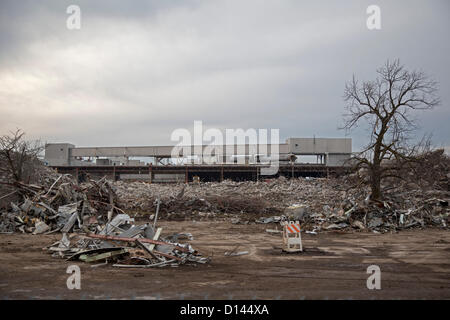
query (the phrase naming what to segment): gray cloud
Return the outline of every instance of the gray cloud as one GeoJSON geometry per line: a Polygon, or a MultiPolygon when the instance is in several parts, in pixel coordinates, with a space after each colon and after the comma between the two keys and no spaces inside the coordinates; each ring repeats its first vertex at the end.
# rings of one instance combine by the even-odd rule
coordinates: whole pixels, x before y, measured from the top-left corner
{"type": "MultiPolygon", "coordinates": [[[[203,120],[205,126],[223,128],[279,128],[282,139],[291,136],[344,136],[345,132],[338,130],[344,110],[343,87],[353,74],[362,79],[373,79],[376,69],[387,59],[400,58],[407,68],[423,70],[440,82],[442,105],[437,110],[419,115],[422,127],[417,134],[432,132],[436,145],[450,146],[449,107],[450,63],[448,54],[450,46],[446,38],[450,25],[448,14],[450,7],[448,1],[377,1],[382,13],[382,31],[369,31],[366,27],[366,9],[370,1],[324,2],[318,4],[296,1],[249,1],[242,1],[62,1],[2,1],[0,5],[0,127],[4,131],[18,127],[23,128],[30,137],[51,141],[66,141],[80,145],[121,145],[168,144],[172,130],[181,127],[191,128],[194,120],[203,120]],[[82,30],[71,31],[65,28],[67,5],[77,3],[82,9],[82,30]]],[[[361,130],[350,134],[356,148],[364,142],[361,130]]]]}

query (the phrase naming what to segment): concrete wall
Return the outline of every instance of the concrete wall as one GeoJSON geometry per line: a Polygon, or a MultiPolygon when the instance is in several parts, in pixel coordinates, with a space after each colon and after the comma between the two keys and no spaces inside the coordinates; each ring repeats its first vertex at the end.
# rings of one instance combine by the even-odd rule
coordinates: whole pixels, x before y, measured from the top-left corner
{"type": "Polygon", "coordinates": [[[71,155],[70,154],[71,149],[75,147],[73,144],[65,143],[58,143],[54,144],[45,144],[45,161],[47,161],[49,166],[61,166],[70,165],[69,160],[71,155]]]}
{"type": "MultiPolygon", "coordinates": [[[[220,156],[225,154],[229,156],[237,154],[255,154],[264,152],[269,153],[273,150],[275,150],[275,146],[271,147],[270,143],[265,150],[259,146],[255,145],[215,146],[177,146],[175,150],[173,150],[175,146],[152,146],[130,147],[77,147],[72,150],[72,156],[75,157],[170,157],[173,151],[180,156],[189,154],[193,155],[205,153],[205,149],[211,150],[210,154],[220,156]]],[[[279,153],[288,153],[288,144],[279,144],[278,149],[279,153]]]]}
{"type": "Polygon", "coordinates": [[[151,180],[151,175],[149,174],[120,174],[120,179],[123,180],[151,180]]]}
{"type": "Polygon", "coordinates": [[[139,160],[128,160],[126,163],[127,166],[144,166],[145,164],[145,163],[139,160]]]}
{"type": "Polygon", "coordinates": [[[185,182],[185,174],[171,174],[155,173],[152,180],[154,182],[185,182]]]}
{"type": "Polygon", "coordinates": [[[290,138],[286,140],[289,147],[289,152],[296,154],[302,155],[327,154],[325,153],[345,154],[343,153],[351,154],[352,150],[352,142],[351,138],[290,138]]]}
{"type": "Polygon", "coordinates": [[[329,166],[340,166],[349,165],[351,164],[347,161],[351,158],[351,155],[349,154],[328,154],[326,157],[326,165],[329,166]]]}
{"type": "Polygon", "coordinates": [[[109,159],[96,159],[96,165],[111,165],[111,160],[109,159]]]}
{"type": "Polygon", "coordinates": [[[140,147],[79,147],[75,148],[72,152],[72,156],[85,157],[128,157],[139,156],[143,157],[152,156],[170,156],[173,146],[144,146],[140,147]]]}

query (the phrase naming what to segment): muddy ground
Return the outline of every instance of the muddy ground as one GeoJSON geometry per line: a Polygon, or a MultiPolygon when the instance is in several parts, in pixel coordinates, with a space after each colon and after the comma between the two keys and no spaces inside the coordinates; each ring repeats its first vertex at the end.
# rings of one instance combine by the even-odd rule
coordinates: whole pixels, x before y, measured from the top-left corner
{"type": "Polygon", "coordinates": [[[212,262],[206,265],[167,267],[155,269],[121,269],[110,266],[93,268],[88,264],[77,262],[81,269],[81,290],[68,290],[66,284],[67,277],[66,268],[72,263],[53,257],[41,249],[60,238],[60,234],[50,235],[32,235],[26,234],[0,235],[0,299],[7,299],[450,299],[450,231],[435,229],[403,231],[395,234],[349,233],[328,232],[315,235],[303,234],[303,243],[306,250],[303,254],[281,254],[281,236],[264,233],[266,228],[274,228],[276,225],[234,225],[227,221],[203,222],[182,221],[178,222],[160,221],[164,234],[176,232],[191,232],[194,236],[193,247],[206,255],[212,255],[212,262]],[[381,270],[381,290],[367,290],[367,266],[377,264],[381,270]],[[238,251],[249,251],[248,255],[229,257],[223,254],[239,245],[238,251]]]}

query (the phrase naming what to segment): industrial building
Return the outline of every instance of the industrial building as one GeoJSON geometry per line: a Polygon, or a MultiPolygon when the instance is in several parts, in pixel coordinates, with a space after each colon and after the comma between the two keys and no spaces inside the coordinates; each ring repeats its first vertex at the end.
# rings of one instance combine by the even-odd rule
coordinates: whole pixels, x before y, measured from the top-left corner
{"type": "Polygon", "coordinates": [[[48,165],[55,168],[60,172],[76,174],[106,175],[115,180],[120,179],[140,179],[152,182],[161,182],[192,181],[194,175],[205,181],[220,181],[224,179],[244,180],[257,179],[261,176],[261,169],[269,166],[276,162],[279,168],[276,175],[295,176],[320,176],[334,172],[345,167],[352,154],[352,138],[288,138],[285,143],[274,145],[262,145],[258,144],[201,146],[194,145],[188,146],[135,146],[113,147],[78,147],[69,143],[51,143],[45,145],[45,160],[48,165]],[[316,156],[315,163],[306,164],[299,161],[304,156],[316,156]],[[154,159],[153,163],[147,164],[140,160],[132,159],[137,157],[154,159]],[[208,160],[204,156],[205,152],[209,154],[208,160]],[[173,154],[177,155],[175,160],[173,154]]]}

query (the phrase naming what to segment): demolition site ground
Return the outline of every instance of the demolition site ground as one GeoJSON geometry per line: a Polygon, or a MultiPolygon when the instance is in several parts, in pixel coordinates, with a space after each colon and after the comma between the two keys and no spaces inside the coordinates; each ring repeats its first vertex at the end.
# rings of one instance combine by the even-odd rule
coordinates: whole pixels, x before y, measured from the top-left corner
{"type": "Polygon", "coordinates": [[[143,269],[118,268],[108,265],[93,267],[88,263],[54,258],[42,248],[61,238],[61,234],[35,235],[17,233],[0,235],[0,299],[6,299],[450,299],[450,232],[433,227],[423,230],[406,230],[396,233],[387,233],[328,231],[314,235],[302,233],[304,252],[297,254],[281,253],[282,238],[280,234],[269,234],[265,230],[276,225],[247,224],[232,224],[229,220],[201,221],[173,221],[161,220],[158,225],[163,228],[163,233],[180,232],[191,232],[195,240],[188,241],[203,255],[211,257],[211,262],[206,264],[185,265],[143,269]],[[369,290],[365,284],[369,275],[366,268],[371,265],[378,265],[381,270],[381,290],[369,290]],[[81,270],[81,289],[68,290],[66,283],[69,276],[66,272],[67,266],[77,264],[81,270]],[[237,252],[248,251],[247,255],[227,256],[224,252],[237,252]]]}

